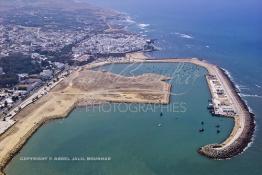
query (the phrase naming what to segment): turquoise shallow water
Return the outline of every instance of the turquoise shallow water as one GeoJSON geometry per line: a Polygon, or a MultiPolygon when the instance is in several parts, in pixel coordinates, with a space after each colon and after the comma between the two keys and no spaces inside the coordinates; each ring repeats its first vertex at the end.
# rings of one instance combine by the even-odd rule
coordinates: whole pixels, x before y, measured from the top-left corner
{"type": "MultiPolygon", "coordinates": [[[[229,174],[245,175],[250,174],[259,175],[262,171],[262,132],[261,128],[262,104],[262,68],[262,34],[262,5],[260,0],[213,0],[163,0],[159,1],[145,0],[87,0],[94,4],[115,9],[126,13],[133,18],[137,23],[130,25],[130,29],[158,40],[158,44],[162,47],[161,51],[152,54],[157,57],[200,57],[227,69],[231,74],[234,80],[239,86],[244,98],[255,114],[256,128],[254,143],[241,155],[227,161],[215,161],[204,158],[196,154],[196,149],[202,144],[218,141],[227,135],[225,130],[218,136],[214,134],[213,125],[219,122],[223,122],[223,128],[231,129],[232,121],[226,120],[221,121],[210,117],[206,110],[206,100],[209,96],[206,92],[206,85],[201,86],[193,96],[187,96],[177,95],[175,99],[188,102],[188,108],[193,110],[186,116],[191,119],[186,120],[182,113],[174,113],[179,118],[173,122],[169,121],[174,128],[184,127],[180,131],[172,132],[172,139],[166,137],[175,143],[171,144],[160,144],[162,151],[172,148],[175,153],[166,154],[162,152],[163,156],[153,163],[148,156],[155,152],[151,145],[139,150],[135,143],[131,144],[127,140],[123,140],[129,149],[136,149],[141,156],[137,156],[131,151],[135,163],[145,157],[140,166],[132,164],[125,159],[111,166],[119,168],[117,173],[106,169],[108,174],[125,174],[129,173],[140,174],[229,174]],[[205,125],[210,127],[205,134],[199,136],[197,130],[202,126],[198,123],[205,119],[211,119],[204,121],[212,123],[205,125]],[[136,27],[138,23],[151,24],[143,29],[136,27]],[[183,38],[180,34],[191,35],[191,39],[183,38]],[[188,138],[193,141],[187,145],[184,138],[188,138]],[[143,163],[147,168],[141,168],[143,163]],[[201,96],[198,101],[196,95],[201,96]],[[181,141],[181,145],[177,145],[181,141]],[[122,165],[126,162],[126,166],[122,165]],[[196,110],[203,110],[202,112],[196,110]]],[[[71,136],[78,146],[75,150],[81,145],[87,143],[86,139],[90,139],[97,144],[103,136],[95,135],[99,131],[93,132],[93,136],[87,137],[83,140],[79,139],[77,129],[87,133],[82,127],[77,127],[81,124],[92,127],[94,123],[88,125],[92,113],[86,113],[84,109],[79,109],[71,114],[67,120],[57,121],[41,128],[39,132],[33,137],[20,154],[29,154],[33,155],[41,149],[45,150],[54,145],[62,145],[53,151],[63,150],[66,142],[54,143],[63,136],[71,136]],[[59,131],[64,134],[58,136],[52,133],[59,131]],[[47,142],[42,141],[43,136],[47,142]],[[67,129],[66,125],[73,128],[67,129]],[[42,138],[37,136],[42,133],[42,138]]],[[[30,171],[45,174],[55,174],[55,170],[60,171],[64,174],[76,174],[77,168],[82,171],[91,167],[85,163],[75,167],[69,163],[65,164],[61,163],[59,167],[53,163],[45,163],[19,162],[17,156],[7,169],[10,174],[26,174],[30,171]]],[[[140,130],[138,124],[145,126],[148,122],[137,121],[127,133],[133,132],[134,128],[140,130]]],[[[114,116],[119,114],[111,115],[93,112],[95,116],[102,115],[111,116],[113,121],[114,116]]],[[[174,89],[177,93],[183,91],[183,85],[174,89]]],[[[125,118],[122,124],[128,125],[132,122],[125,118]]],[[[196,89],[191,86],[187,86],[187,93],[196,89]]],[[[87,172],[81,174],[100,174],[99,173],[87,172]]],[[[100,166],[101,174],[107,174],[102,172],[104,166],[100,166]]],[[[160,121],[154,120],[152,126],[160,121]]],[[[139,143],[145,140],[133,137],[138,139],[139,143]]],[[[155,127],[161,129],[166,128],[166,124],[161,128],[155,127]]],[[[159,117],[158,111],[154,117],[159,117]]],[[[153,138],[156,143],[160,140],[153,138]]],[[[107,134],[112,137],[111,131],[107,134]]],[[[129,117],[135,121],[135,117],[129,117]]],[[[167,136],[161,136],[162,140],[167,136]]],[[[132,116],[138,117],[142,114],[132,116]]],[[[42,154],[46,154],[43,150],[42,154]]]]}
{"type": "Polygon", "coordinates": [[[205,144],[223,141],[230,132],[233,126],[233,122],[231,119],[212,117],[208,112],[206,108],[210,96],[204,75],[207,71],[191,64],[171,64],[167,63],[155,64],[148,63],[143,65],[137,64],[130,65],[126,64],[109,65],[102,68],[110,71],[128,76],[138,75],[144,73],[160,73],[174,78],[170,80],[173,94],[169,105],[159,106],[132,104],[110,104],[88,108],[79,108],[73,111],[68,118],[52,122],[42,127],[29,141],[17,156],[11,161],[6,170],[8,175],[32,174],[45,175],[52,174],[61,175],[85,174],[96,175],[100,174],[105,175],[136,174],[150,175],[154,174],[158,175],[167,174],[190,174],[194,173],[209,174],[208,168],[215,168],[229,165],[224,161],[214,161],[201,156],[197,153],[197,149],[201,146],[205,144]],[[21,160],[25,157],[57,157],[111,157],[111,161],[74,161],[70,160],[64,161],[47,160],[41,161],[31,161],[21,160]],[[221,133],[217,134],[215,128],[218,123],[221,127],[221,133]],[[197,131],[203,127],[205,130],[204,134],[197,131]],[[205,125],[200,125],[203,120],[205,125]],[[163,116],[159,116],[162,110],[163,116]],[[142,111],[147,109],[147,113],[142,111]]]}

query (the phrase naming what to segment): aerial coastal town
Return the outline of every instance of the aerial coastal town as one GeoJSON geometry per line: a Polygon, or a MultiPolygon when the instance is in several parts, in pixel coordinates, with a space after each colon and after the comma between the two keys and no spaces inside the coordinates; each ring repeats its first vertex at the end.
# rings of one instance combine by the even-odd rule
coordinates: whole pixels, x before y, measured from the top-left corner
{"type": "MultiPolygon", "coordinates": [[[[58,7],[55,3],[51,6],[47,3],[51,0],[44,0],[40,6],[32,0],[27,0],[31,5],[24,6],[18,3],[15,10],[7,4],[0,4],[0,138],[0,175],[9,162],[27,142],[30,137],[44,124],[48,121],[67,117],[75,107],[82,106],[100,105],[106,103],[121,103],[156,104],[166,105],[174,103],[170,97],[174,85],[167,81],[177,77],[164,76],[155,72],[151,73],[146,72],[140,75],[126,76],[104,70],[98,71],[94,69],[103,66],[113,64],[140,64],[144,63],[157,64],[161,63],[182,65],[188,63],[206,70],[205,76],[210,95],[206,101],[207,108],[213,116],[227,117],[234,119],[234,127],[226,139],[219,143],[204,145],[198,149],[198,153],[212,159],[226,159],[231,158],[243,152],[252,140],[255,125],[253,116],[246,104],[239,95],[234,84],[223,69],[202,59],[194,58],[149,58],[143,53],[157,50],[154,40],[138,34],[127,31],[124,24],[127,19],[125,15],[115,11],[101,9],[91,6],[82,6],[81,2],[73,7],[68,5],[66,1],[58,7]]],[[[198,130],[199,135],[207,133],[203,126],[205,121],[201,121],[202,129],[198,130]]],[[[216,124],[217,137],[220,132],[220,125],[216,124]]],[[[163,128],[162,123],[158,123],[152,127],[163,128]]],[[[163,118],[162,110],[158,117],[163,118]]],[[[172,67],[170,70],[176,69],[172,67]]]]}
{"type": "Polygon", "coordinates": [[[15,122],[10,119],[24,107],[46,94],[53,87],[78,66],[100,59],[111,59],[117,57],[123,57],[125,54],[140,51],[150,51],[154,50],[154,42],[139,35],[125,31],[118,21],[125,20],[125,17],[118,13],[113,11],[100,10],[94,7],[85,7],[88,9],[77,8],[73,10],[68,8],[65,4],[63,9],[49,8],[22,7],[18,8],[13,12],[8,5],[0,8],[0,105],[0,134],[15,122]]]}

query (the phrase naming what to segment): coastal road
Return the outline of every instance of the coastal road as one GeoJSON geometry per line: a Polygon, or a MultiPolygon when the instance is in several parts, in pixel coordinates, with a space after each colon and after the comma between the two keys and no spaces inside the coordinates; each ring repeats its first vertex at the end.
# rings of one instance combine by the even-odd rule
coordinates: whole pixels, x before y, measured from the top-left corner
{"type": "Polygon", "coordinates": [[[49,83],[51,82],[51,85],[47,87],[46,85],[45,85],[39,89],[34,93],[28,97],[23,101],[15,107],[8,113],[6,119],[5,117],[5,121],[0,120],[0,134],[4,133],[7,129],[11,127],[16,121],[12,118],[19,112],[19,108],[21,110],[32,103],[36,100],[47,94],[48,92],[63,80],[66,73],[64,72],[59,75],[59,80],[55,82],[53,82],[53,78],[49,83]]]}

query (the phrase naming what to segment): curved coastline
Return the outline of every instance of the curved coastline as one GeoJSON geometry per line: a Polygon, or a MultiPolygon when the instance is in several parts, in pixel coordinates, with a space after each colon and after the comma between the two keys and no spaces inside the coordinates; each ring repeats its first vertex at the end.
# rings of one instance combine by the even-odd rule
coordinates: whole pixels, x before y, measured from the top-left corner
{"type": "MultiPolygon", "coordinates": [[[[231,89],[245,113],[245,119],[243,131],[241,132],[240,136],[236,138],[232,137],[227,138],[223,143],[206,145],[198,149],[198,151],[200,154],[213,159],[227,159],[237,155],[241,153],[248,145],[252,140],[254,129],[255,129],[254,116],[249,110],[247,105],[237,92],[234,84],[227,75],[224,70],[215,65],[210,64],[206,62],[195,59],[190,58],[182,59],[176,58],[178,59],[164,59],[158,60],[160,59],[137,60],[135,59],[127,61],[113,62],[96,63],[92,64],[86,66],[86,68],[92,68],[107,65],[105,64],[120,63],[130,63],[137,62],[139,63],[144,62],[148,62],[157,63],[162,62],[185,63],[190,63],[206,68],[209,73],[210,67],[207,66],[214,66],[219,69],[221,75],[225,78],[231,89]],[[229,145],[225,144],[229,139],[235,139],[229,145]]],[[[48,122],[52,120],[59,119],[67,117],[72,110],[78,106],[82,104],[79,100],[78,102],[74,103],[70,106],[66,112],[61,115],[52,116],[48,116],[44,118],[39,122],[32,126],[29,132],[21,138],[19,144],[16,145],[9,154],[9,156],[1,160],[0,167],[0,175],[4,175],[4,171],[3,171],[6,166],[12,159],[22,148],[27,142],[34,133],[43,125],[48,122]]],[[[233,134],[235,129],[239,129],[236,123],[236,118],[234,118],[235,122],[235,125],[232,131],[233,134]]],[[[98,105],[102,103],[104,102],[99,102],[98,105]]],[[[7,133],[5,132],[3,135],[7,133]]],[[[170,87],[167,88],[170,89],[170,87]]]]}
{"type": "MultiPolygon", "coordinates": [[[[197,58],[177,58],[173,59],[167,58],[160,59],[162,60],[151,59],[139,61],[140,62],[156,62],[154,63],[163,62],[186,63],[191,63],[202,67],[206,69],[209,74],[213,74],[221,76],[221,78],[228,87],[230,94],[235,100],[236,104],[233,105],[240,109],[236,116],[217,115],[215,116],[226,117],[232,117],[235,123],[231,133],[228,138],[227,138],[221,143],[210,144],[202,146],[198,149],[198,153],[209,158],[218,160],[223,159],[228,159],[238,155],[243,152],[252,141],[253,136],[255,128],[255,122],[254,115],[249,109],[247,105],[243,99],[239,96],[238,90],[233,82],[223,69],[216,65],[209,63],[204,60],[201,60],[197,58]],[[241,122],[238,120],[242,120],[241,122]]],[[[209,88],[211,95],[212,93],[210,86],[209,88]]]]}

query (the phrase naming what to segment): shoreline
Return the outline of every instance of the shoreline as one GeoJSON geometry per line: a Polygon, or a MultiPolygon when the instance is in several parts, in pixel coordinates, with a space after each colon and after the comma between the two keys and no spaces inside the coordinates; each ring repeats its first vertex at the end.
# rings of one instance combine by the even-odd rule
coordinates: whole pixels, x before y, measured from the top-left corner
{"type": "Polygon", "coordinates": [[[67,112],[63,115],[55,116],[44,118],[38,123],[36,123],[25,136],[19,139],[21,140],[19,144],[17,144],[15,148],[14,147],[10,153],[9,151],[9,157],[8,157],[4,160],[1,161],[0,170],[0,175],[6,175],[4,171],[4,170],[6,167],[14,157],[23,147],[30,139],[34,134],[35,133],[44,125],[55,120],[64,119],[62,118],[67,118],[70,114],[77,106],[71,106],[67,112]]]}
{"type": "MultiPolygon", "coordinates": [[[[228,145],[223,145],[230,137],[226,139],[223,143],[217,144],[211,144],[201,147],[198,151],[200,154],[213,159],[227,159],[237,155],[243,151],[252,140],[253,134],[255,127],[254,119],[253,115],[249,110],[243,99],[240,97],[235,88],[236,88],[234,84],[226,74],[221,68],[215,65],[193,58],[186,58],[184,59],[138,59],[130,59],[129,61],[113,62],[107,62],[93,63],[86,65],[81,69],[91,69],[109,64],[113,64],[128,63],[130,64],[135,63],[166,63],[170,62],[175,63],[189,63],[197,65],[203,67],[210,73],[213,65],[220,70],[219,71],[224,78],[229,84],[233,94],[239,102],[241,108],[246,112],[246,116],[244,116],[245,121],[243,126],[244,128],[239,137],[235,138],[233,137],[230,139],[234,141],[228,145]],[[217,148],[218,145],[223,147],[217,148]]],[[[15,145],[8,154],[10,156],[0,159],[0,175],[4,175],[4,170],[7,165],[12,159],[22,148],[28,141],[34,133],[38,131],[39,128],[45,124],[54,120],[60,119],[68,117],[71,112],[77,107],[83,105],[88,105],[87,103],[80,100],[72,104],[64,113],[59,115],[47,116],[43,118],[37,123],[36,123],[30,128],[29,132],[24,135],[20,140],[19,144],[15,145]]],[[[236,119],[234,117],[235,125],[232,131],[232,133],[237,125],[236,119]]],[[[111,101],[114,102],[123,103],[123,99],[119,101],[111,101]]],[[[95,104],[96,105],[103,103],[103,101],[101,101],[95,104]]],[[[168,88],[170,92],[171,85],[165,88],[168,88]]],[[[13,125],[12,127],[7,130],[13,130],[13,125]]],[[[1,138],[8,132],[6,131],[1,138]]],[[[131,104],[135,102],[130,101],[131,104]]],[[[91,105],[93,103],[88,103],[91,105]]],[[[30,108],[30,106],[26,108],[30,108]]]]}

